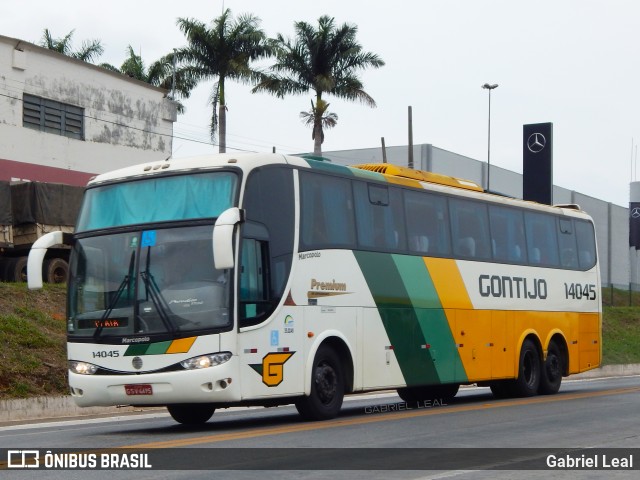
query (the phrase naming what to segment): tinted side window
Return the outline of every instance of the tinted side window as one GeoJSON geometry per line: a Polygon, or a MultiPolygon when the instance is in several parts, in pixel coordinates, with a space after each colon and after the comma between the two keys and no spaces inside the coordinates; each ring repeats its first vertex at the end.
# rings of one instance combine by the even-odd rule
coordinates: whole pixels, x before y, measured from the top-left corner
{"type": "Polygon", "coordinates": [[[578,258],[577,253],[576,238],[572,220],[570,219],[560,218],[558,219],[559,233],[559,247],[560,265],[564,268],[569,268],[574,269],[578,268],[578,258]]]}
{"type": "Polygon", "coordinates": [[[355,244],[355,233],[353,217],[353,205],[350,180],[341,178],[304,171],[300,171],[301,209],[301,250],[306,250],[324,247],[341,248],[352,248],[355,244]]]}
{"type": "Polygon", "coordinates": [[[441,196],[406,190],[404,194],[408,249],[413,253],[436,255],[450,255],[450,246],[447,207],[446,199],[441,196]]]}
{"type": "Polygon", "coordinates": [[[521,263],[526,263],[527,259],[526,245],[524,229],[524,220],[522,211],[501,206],[491,205],[489,210],[491,233],[491,242],[493,258],[498,261],[521,263]]]}
{"type": "Polygon", "coordinates": [[[449,203],[450,211],[453,250],[456,257],[480,259],[489,259],[491,256],[488,215],[487,214],[487,206],[481,203],[458,199],[451,199],[449,203]]]}
{"type": "Polygon", "coordinates": [[[595,265],[597,252],[596,253],[595,234],[593,224],[589,222],[580,220],[575,220],[575,228],[577,240],[578,256],[579,267],[584,270],[590,269],[595,265]]]}
{"type": "Polygon", "coordinates": [[[381,250],[397,250],[406,248],[403,208],[401,191],[396,188],[390,188],[386,185],[368,184],[356,181],[353,185],[354,189],[355,207],[358,242],[359,246],[367,248],[373,248],[381,250]]]}
{"type": "Polygon", "coordinates": [[[553,216],[535,212],[525,212],[525,221],[529,262],[532,265],[547,266],[558,266],[559,262],[556,220],[553,216]]]}

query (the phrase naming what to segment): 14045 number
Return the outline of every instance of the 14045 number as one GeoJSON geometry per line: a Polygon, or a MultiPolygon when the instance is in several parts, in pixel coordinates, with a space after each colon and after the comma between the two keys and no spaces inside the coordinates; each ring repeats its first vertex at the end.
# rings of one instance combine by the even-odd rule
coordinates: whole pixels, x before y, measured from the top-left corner
{"type": "Polygon", "coordinates": [[[567,299],[571,299],[580,300],[584,299],[587,300],[596,300],[597,296],[596,290],[596,286],[593,284],[584,284],[584,285],[577,283],[564,283],[565,289],[565,294],[567,299]]]}

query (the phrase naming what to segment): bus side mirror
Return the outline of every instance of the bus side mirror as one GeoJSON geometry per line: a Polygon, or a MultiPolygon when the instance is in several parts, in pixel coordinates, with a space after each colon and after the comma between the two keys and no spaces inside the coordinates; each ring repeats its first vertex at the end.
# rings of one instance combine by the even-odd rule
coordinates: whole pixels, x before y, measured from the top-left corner
{"type": "Polygon", "coordinates": [[[233,234],[235,225],[244,221],[244,210],[236,207],[232,207],[222,212],[216,221],[213,231],[213,251],[214,265],[216,269],[221,270],[234,267],[233,234]]]}
{"type": "Polygon", "coordinates": [[[27,266],[27,273],[28,289],[41,289],[43,285],[42,274],[43,261],[48,248],[57,245],[64,243],[63,231],[55,231],[44,235],[34,242],[29,252],[27,266]]]}

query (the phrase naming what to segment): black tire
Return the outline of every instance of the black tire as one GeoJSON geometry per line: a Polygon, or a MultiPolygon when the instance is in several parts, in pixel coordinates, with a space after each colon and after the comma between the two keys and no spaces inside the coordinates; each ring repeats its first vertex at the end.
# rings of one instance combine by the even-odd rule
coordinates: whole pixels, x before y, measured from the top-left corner
{"type": "Polygon", "coordinates": [[[563,357],[559,348],[556,343],[552,341],[549,345],[547,356],[542,369],[538,393],[545,395],[554,394],[558,392],[561,385],[564,368],[564,364],[563,357]]]}
{"type": "Polygon", "coordinates": [[[215,411],[215,407],[209,404],[179,404],[175,405],[168,405],[167,408],[171,416],[176,422],[187,425],[200,425],[206,423],[211,418],[215,411]]]}
{"type": "Polygon", "coordinates": [[[17,282],[27,282],[27,265],[28,257],[23,256],[14,258],[12,263],[9,268],[9,280],[17,282]]]}
{"type": "Polygon", "coordinates": [[[314,359],[310,395],[299,398],[295,403],[297,410],[304,419],[314,421],[333,419],[338,415],[343,402],[345,385],[342,365],[338,356],[333,349],[327,346],[321,346],[318,350],[314,359]]]}
{"type": "Polygon", "coordinates": [[[494,397],[500,399],[508,398],[512,396],[512,392],[511,389],[513,381],[504,380],[502,381],[497,381],[490,384],[490,388],[494,397]]]}
{"type": "Polygon", "coordinates": [[[68,264],[64,259],[60,258],[52,258],[45,261],[43,271],[43,278],[45,282],[50,283],[66,283],[68,276],[68,272],[69,268],[68,264]]]}
{"type": "Polygon", "coordinates": [[[514,397],[528,397],[536,395],[538,392],[542,371],[539,351],[531,340],[527,339],[522,344],[519,361],[518,373],[518,377],[511,385],[511,392],[514,397]]]}
{"type": "Polygon", "coordinates": [[[13,260],[14,259],[6,257],[2,257],[4,258],[0,258],[0,281],[5,282],[11,281],[8,274],[10,264],[11,264],[13,260]]]}
{"type": "Polygon", "coordinates": [[[459,384],[444,384],[440,385],[436,385],[420,387],[406,387],[398,389],[397,392],[402,400],[407,403],[414,403],[426,401],[438,400],[445,401],[450,400],[455,397],[459,389],[459,384]]]}

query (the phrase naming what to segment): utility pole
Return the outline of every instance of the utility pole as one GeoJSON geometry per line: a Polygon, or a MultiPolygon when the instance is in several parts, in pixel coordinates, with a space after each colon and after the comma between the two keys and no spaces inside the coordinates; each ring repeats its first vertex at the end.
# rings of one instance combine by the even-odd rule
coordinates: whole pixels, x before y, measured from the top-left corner
{"type": "Polygon", "coordinates": [[[414,168],[413,147],[413,142],[412,119],[412,108],[410,105],[408,108],[408,163],[408,167],[412,169],[414,168]]]}
{"type": "Polygon", "coordinates": [[[498,84],[491,84],[485,83],[482,87],[483,89],[487,89],[489,92],[488,100],[489,98],[488,109],[488,144],[487,167],[487,185],[486,190],[489,191],[490,189],[490,155],[491,123],[491,91],[499,86],[498,84]]]}

